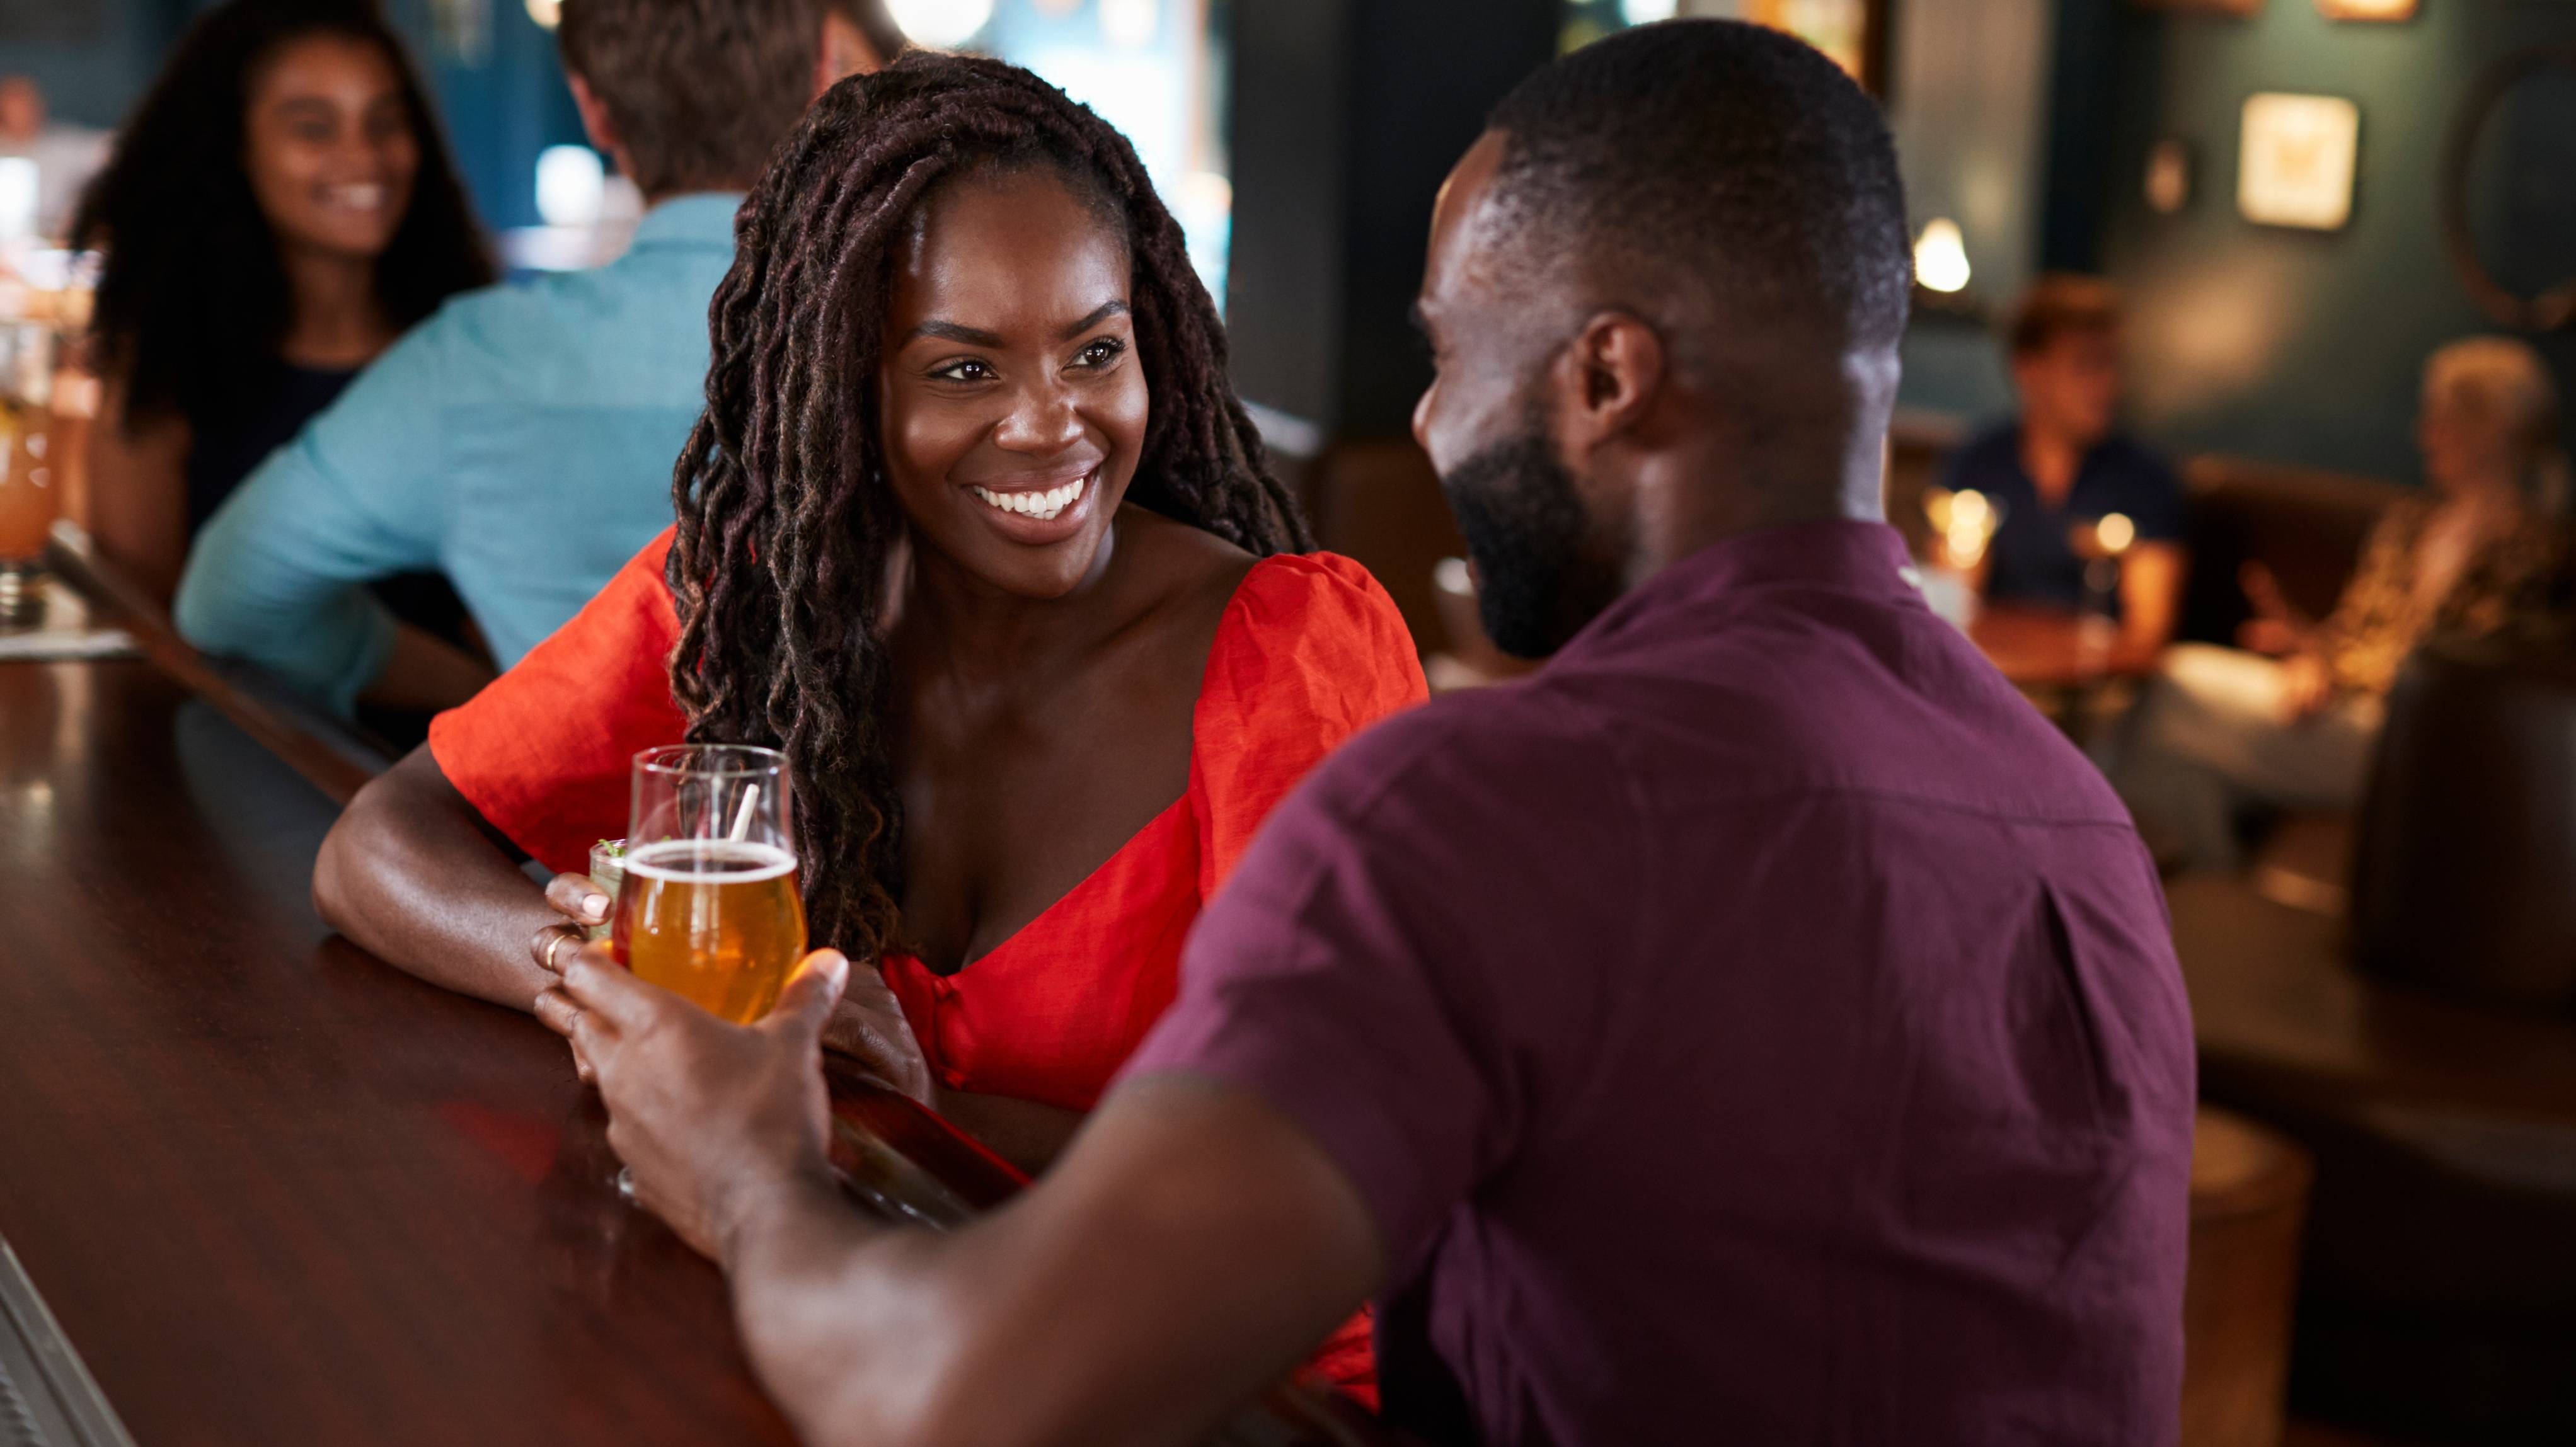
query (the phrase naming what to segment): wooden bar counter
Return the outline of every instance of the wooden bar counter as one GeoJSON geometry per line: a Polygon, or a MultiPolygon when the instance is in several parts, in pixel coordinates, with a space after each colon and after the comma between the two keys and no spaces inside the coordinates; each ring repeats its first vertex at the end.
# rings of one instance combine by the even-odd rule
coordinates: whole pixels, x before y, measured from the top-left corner
{"type": "Polygon", "coordinates": [[[754,1443],[792,1440],[741,1361],[718,1273],[653,1220],[618,1200],[596,1099],[575,1081],[562,1044],[532,1019],[421,985],[330,935],[309,908],[310,863],[337,810],[332,799],[151,663],[0,664],[0,1233],[138,1443],[754,1443]]]}
{"type": "MultiPolygon", "coordinates": [[[[58,534],[53,563],[146,657],[61,664],[0,660],[0,1245],[0,1439],[16,1447],[315,1443],[756,1444],[794,1441],[743,1360],[720,1274],[654,1219],[619,1198],[598,1097],[576,1080],[565,1045],[531,1017],[425,986],[329,932],[310,906],[311,864],[341,804],[370,774],[366,753],[201,660],[76,535],[58,534]]],[[[1020,1177],[935,1116],[832,1061],[836,1160],[858,1201],[893,1219],[945,1226],[1008,1198],[1020,1177]]],[[[1399,1439],[1341,1398],[1283,1383],[1211,1436],[1211,1447],[1391,1444],[1399,1439]]]]}

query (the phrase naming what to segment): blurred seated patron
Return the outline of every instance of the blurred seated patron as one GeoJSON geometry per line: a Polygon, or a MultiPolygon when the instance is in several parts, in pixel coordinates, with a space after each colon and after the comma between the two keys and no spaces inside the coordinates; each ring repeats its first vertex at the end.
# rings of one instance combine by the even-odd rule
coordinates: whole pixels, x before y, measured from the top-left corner
{"type": "Polygon", "coordinates": [[[206,652],[249,658],[344,715],[359,699],[416,710],[456,704],[489,677],[405,652],[399,630],[364,585],[389,574],[435,567],[452,579],[497,664],[506,668],[580,609],[636,551],[669,525],[671,468],[704,401],[707,302],[732,259],[734,213],[743,191],[822,86],[878,63],[877,41],[835,0],[564,0],[557,39],[586,132],[651,203],[629,250],[609,266],[460,296],[406,335],[242,486],[199,534],[176,603],[180,632],[206,652]]]}
{"type": "MultiPolygon", "coordinates": [[[[344,0],[232,0],[197,19],[119,137],[113,161],[88,191],[74,229],[76,244],[105,252],[93,319],[94,358],[106,384],[104,417],[90,433],[91,522],[99,547],[162,604],[172,599],[191,540],[254,468],[343,392],[362,368],[452,295],[493,282],[494,269],[425,96],[394,35],[369,7],[344,0]]],[[[478,665],[414,627],[398,649],[467,672],[478,665]]],[[[414,622],[453,627],[461,618],[448,594],[447,607],[410,609],[414,622]]],[[[425,580],[394,590],[398,598],[425,599],[444,587],[425,580]]]]}
{"type": "MultiPolygon", "coordinates": [[[[1185,931],[1280,797],[1343,738],[1426,692],[1402,616],[1364,569],[1313,546],[1226,374],[1224,333],[1175,225],[1125,140],[1028,72],[989,61],[925,55],[828,93],[745,207],[745,253],[717,294],[709,408],[681,459],[677,524],[518,668],[432,726],[428,743],[361,794],[323,847],[315,885],[324,918],[424,979],[527,1010],[608,900],[581,872],[592,841],[626,832],[630,762],[639,750],[690,740],[774,745],[788,754],[810,933],[872,966],[838,1030],[902,1034],[911,1084],[984,1143],[1031,1171],[1051,1162],[1175,992],[1185,931]],[[498,838],[555,868],[566,926],[498,838]]],[[[1365,1382],[1368,1334],[1358,1327],[1318,1364],[1336,1380],[1365,1382]]]]}
{"type": "Polygon", "coordinates": [[[2406,655],[2431,634],[2482,636],[2546,623],[2567,559],[2568,462],[2559,444],[2559,406],[2547,368],[2533,348],[2517,340],[2489,336],[2454,343],[2434,353],[2425,368],[2418,433],[2427,485],[2423,495],[2393,505],[2369,534],[2355,573],[2330,617],[2300,618],[2261,564],[2248,564],[2243,581],[2257,616],[2242,628],[2240,649],[2194,644],[2173,648],[2148,691],[2115,776],[2159,857],[2190,868],[2230,869],[2242,863],[2238,818],[2251,805],[2336,809],[2356,804],[2383,715],[2383,701],[2406,655]]]}
{"type": "Polygon", "coordinates": [[[38,183],[33,215],[9,220],[32,222],[37,236],[49,239],[63,239],[82,191],[108,158],[112,139],[106,132],[61,122],[50,114],[44,90],[33,77],[21,74],[0,77],[0,157],[20,157],[35,163],[38,183]]]}
{"type": "MultiPolygon", "coordinates": [[[[1579,1446],[1719,1440],[2169,1444],[2176,1430],[2193,1059],[2187,1012],[2151,864],[2108,785],[1906,583],[1904,542],[1877,515],[1910,268],[1896,158],[1877,107],[1827,58],[1784,34],[1726,21],[1677,21],[1621,32],[1553,64],[1508,96],[1440,194],[1419,306],[1438,369],[1414,416],[1481,572],[1480,611],[1497,643],[1548,665],[1515,685],[1447,696],[1361,733],[1282,804],[1194,929],[1175,1003],[1063,1157],[1019,1199],[949,1236],[879,1227],[840,1196],[827,1168],[817,1040],[837,996],[868,973],[820,951],[764,1023],[730,1026],[582,949],[540,1007],[597,1077],[641,1200],[728,1269],[750,1359],[808,1444],[1190,1442],[1374,1293],[1386,1418],[1430,1441],[1579,1446]]],[[[879,1055],[892,1080],[920,1079],[917,1059],[879,1055]]]]}
{"type": "Polygon", "coordinates": [[[2183,576],[2184,497],[2175,473],[2160,456],[2116,430],[2121,388],[2119,297],[2108,282],[2058,273],[2040,279],[2016,308],[2007,331],[2011,375],[2021,408],[2018,417],[1970,440],[1951,460],[1945,485],[1979,492],[2000,509],[2000,524],[1984,557],[1981,593],[1989,602],[2034,604],[2072,611],[2085,605],[2089,539],[2078,539],[2109,515],[2125,515],[2135,532],[2119,571],[2117,593],[2103,601],[2121,623],[2124,644],[2151,652],[2169,640],[2178,612],[2183,576]]]}

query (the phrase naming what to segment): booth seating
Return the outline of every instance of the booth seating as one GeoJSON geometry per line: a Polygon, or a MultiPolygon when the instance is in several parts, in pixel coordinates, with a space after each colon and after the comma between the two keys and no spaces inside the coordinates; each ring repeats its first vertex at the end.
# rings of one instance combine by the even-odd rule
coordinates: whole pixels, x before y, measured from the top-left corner
{"type": "Polygon", "coordinates": [[[2410,490],[2379,479],[2205,454],[2187,461],[2182,470],[2188,501],[2185,542],[2191,567],[2177,635],[2182,640],[2233,645],[2237,629],[2252,613],[2239,581],[2242,565],[2258,561],[2272,571],[2292,605],[2310,617],[2321,618],[2332,612],[2353,572],[2367,534],[2387,508],[2410,490]]]}
{"type": "Polygon", "coordinates": [[[2284,1130],[2317,1157],[2293,1358],[2291,1402],[2301,1413],[2417,1443],[2576,1441],[2576,658],[2490,646],[2439,645],[2411,660],[2395,691],[2358,832],[2351,923],[2279,903],[2236,879],[2185,877],[2170,889],[2176,943],[2194,1005],[2205,1097],[2284,1130]]]}
{"type": "Polygon", "coordinates": [[[1312,523],[1321,546],[1354,559],[1370,570],[1398,606],[1421,654],[1432,655],[1455,646],[1442,619],[1434,572],[1441,559],[1464,556],[1465,546],[1427,455],[1409,438],[1336,441],[1317,461],[1308,495],[1312,523]]]}

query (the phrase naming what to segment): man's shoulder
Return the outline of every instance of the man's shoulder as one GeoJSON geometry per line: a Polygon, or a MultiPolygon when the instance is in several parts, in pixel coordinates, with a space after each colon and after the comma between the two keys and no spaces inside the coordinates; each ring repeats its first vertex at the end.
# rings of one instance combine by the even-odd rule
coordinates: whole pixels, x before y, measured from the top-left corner
{"type": "Polygon", "coordinates": [[[405,340],[431,347],[456,381],[483,380],[514,400],[550,374],[547,363],[560,364],[566,376],[625,376],[639,367],[654,376],[685,371],[690,397],[695,397],[705,366],[708,291],[618,272],[612,267],[504,282],[452,296],[405,340]]]}
{"type": "Polygon", "coordinates": [[[453,294],[428,318],[414,326],[398,345],[402,350],[434,353],[444,362],[519,350],[531,335],[555,329],[548,306],[537,296],[535,285],[506,281],[453,294]]]}
{"type": "Polygon", "coordinates": [[[1446,694],[1373,724],[1332,755],[1317,771],[1317,789],[1342,810],[1367,811],[1392,800],[1412,805],[1458,794],[1486,795],[1541,780],[1552,794],[1607,785],[1617,770],[1602,718],[1578,698],[1553,687],[1543,674],[1524,680],[1446,694]]]}

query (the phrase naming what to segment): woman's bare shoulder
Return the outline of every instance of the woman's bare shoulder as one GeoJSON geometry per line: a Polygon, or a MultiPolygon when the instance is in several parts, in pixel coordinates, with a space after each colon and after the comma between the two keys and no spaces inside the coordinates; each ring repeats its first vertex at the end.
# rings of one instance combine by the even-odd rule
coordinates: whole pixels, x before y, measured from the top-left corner
{"type": "Polygon", "coordinates": [[[1120,510],[1117,545],[1139,604],[1145,610],[1204,617],[1210,627],[1259,560],[1249,551],[1209,531],[1130,505],[1120,510]]]}

